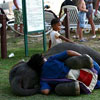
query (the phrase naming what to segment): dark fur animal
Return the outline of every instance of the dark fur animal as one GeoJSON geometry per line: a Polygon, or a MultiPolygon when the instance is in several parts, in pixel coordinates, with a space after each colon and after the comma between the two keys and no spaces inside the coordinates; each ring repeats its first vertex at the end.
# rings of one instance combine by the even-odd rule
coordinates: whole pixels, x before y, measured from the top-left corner
{"type": "MultiPolygon", "coordinates": [[[[87,54],[100,65],[100,53],[95,50],[94,50],[91,48],[87,46],[80,44],[75,43],[71,43],[65,42],[66,43],[62,43],[57,45],[52,48],[46,53],[44,54],[46,58],[50,57],[50,56],[61,52],[67,50],[73,50],[79,52],[81,54],[87,54]]],[[[61,93],[63,93],[63,96],[65,94],[66,96],[66,92],[61,89],[64,88],[66,88],[64,87],[68,88],[68,87],[65,86],[67,86],[66,83],[63,88],[62,85],[63,84],[59,85],[58,83],[58,86],[56,88],[57,92],[56,90],[57,95],[61,94],[62,95],[61,93]]],[[[100,75],[98,75],[98,79],[100,79],[100,75]]]]}
{"type": "Polygon", "coordinates": [[[88,68],[89,69],[93,67],[93,61],[92,59],[89,55],[85,54],[81,55],[83,56],[74,56],[69,58],[64,61],[65,65],[69,67],[71,69],[75,69],[88,68]]]}
{"type": "Polygon", "coordinates": [[[80,44],[75,43],[71,43],[65,42],[66,43],[62,43],[57,45],[52,48],[46,53],[44,54],[46,58],[47,58],[52,55],[59,53],[65,50],[73,50],[78,52],[82,54],[88,54],[91,58],[92,56],[93,61],[94,59],[100,66],[100,53],[95,50],[94,50],[91,48],[87,46],[80,44]]]}
{"type": "MultiPolygon", "coordinates": [[[[33,60],[32,61],[33,57],[30,61],[29,59],[30,62],[26,63],[28,62],[23,62],[16,65],[12,68],[9,75],[9,79],[12,90],[15,94],[25,96],[32,95],[36,93],[38,93],[39,87],[39,75],[37,75],[37,74],[32,67],[36,67],[35,68],[38,72],[41,71],[37,69],[39,68],[34,64],[37,59],[33,60]]],[[[73,50],[78,52],[82,54],[86,54],[90,55],[100,66],[100,53],[99,53],[96,51],[84,45],[79,44],[69,43],[65,42],[67,43],[63,43],[59,44],[52,48],[46,53],[43,55],[47,58],[50,57],[50,56],[61,52],[65,50],[73,50]]]]}
{"type": "Polygon", "coordinates": [[[27,96],[32,95],[38,93],[39,89],[39,80],[38,76],[36,72],[30,68],[26,62],[21,62],[17,64],[11,69],[11,70],[9,74],[9,80],[12,91],[14,93],[17,95],[23,96],[27,96]]]}

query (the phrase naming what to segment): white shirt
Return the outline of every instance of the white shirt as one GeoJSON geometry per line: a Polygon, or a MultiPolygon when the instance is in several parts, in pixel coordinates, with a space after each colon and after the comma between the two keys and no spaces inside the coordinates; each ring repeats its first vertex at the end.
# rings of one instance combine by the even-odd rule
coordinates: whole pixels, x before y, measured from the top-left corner
{"type": "Polygon", "coordinates": [[[51,47],[52,47],[60,43],[62,43],[62,40],[58,37],[61,35],[57,32],[59,31],[55,31],[53,30],[50,34],[51,43],[51,47]]]}
{"type": "MultiPolygon", "coordinates": [[[[22,0],[16,0],[17,4],[20,10],[21,8],[22,10],[22,0]]],[[[12,8],[13,10],[17,8],[16,7],[14,4],[12,8]]]]}

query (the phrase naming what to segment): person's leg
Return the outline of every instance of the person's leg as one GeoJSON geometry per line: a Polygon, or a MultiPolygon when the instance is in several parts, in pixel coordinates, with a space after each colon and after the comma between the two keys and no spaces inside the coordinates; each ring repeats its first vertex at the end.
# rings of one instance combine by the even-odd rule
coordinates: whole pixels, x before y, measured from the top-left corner
{"type": "Polygon", "coordinates": [[[78,19],[79,17],[79,36],[80,42],[84,42],[86,40],[84,39],[83,38],[83,28],[85,28],[85,24],[86,14],[85,12],[79,12],[78,19]]]}
{"type": "MultiPolygon", "coordinates": [[[[19,15],[19,10],[14,10],[14,15],[15,19],[14,26],[15,31],[19,31],[18,30],[18,26],[20,22],[19,15]]],[[[15,35],[15,37],[18,37],[20,35],[16,32],[15,35]]]]}
{"type": "Polygon", "coordinates": [[[20,33],[23,33],[23,20],[22,11],[19,12],[20,24],[20,33]]]}
{"type": "MultiPolygon", "coordinates": [[[[97,35],[95,33],[95,26],[93,21],[92,14],[88,17],[89,24],[91,25],[93,35],[97,35]]],[[[94,36],[94,38],[95,38],[95,37],[94,36]]]]}
{"type": "Polygon", "coordinates": [[[70,82],[65,82],[57,84],[55,88],[55,92],[57,95],[64,96],[76,96],[80,95],[80,86],[78,81],[72,81],[70,82]]]}
{"type": "Polygon", "coordinates": [[[79,40],[82,40],[83,36],[82,28],[84,23],[83,21],[82,14],[80,11],[78,15],[78,20],[77,31],[79,35],[79,40]]]}
{"type": "Polygon", "coordinates": [[[78,20],[77,26],[76,35],[76,39],[80,38],[79,37],[79,22],[78,20]]]}
{"type": "Polygon", "coordinates": [[[83,36],[83,29],[81,28],[79,28],[79,39],[82,40],[83,36]]]}
{"type": "Polygon", "coordinates": [[[14,22],[14,28],[17,32],[18,27],[17,20],[17,10],[12,11],[14,12],[15,21],[14,22]]]}
{"type": "Polygon", "coordinates": [[[18,25],[16,24],[14,24],[14,28],[17,32],[18,29],[18,25]]]}
{"type": "Polygon", "coordinates": [[[23,33],[23,24],[20,24],[20,33],[23,33]]]}

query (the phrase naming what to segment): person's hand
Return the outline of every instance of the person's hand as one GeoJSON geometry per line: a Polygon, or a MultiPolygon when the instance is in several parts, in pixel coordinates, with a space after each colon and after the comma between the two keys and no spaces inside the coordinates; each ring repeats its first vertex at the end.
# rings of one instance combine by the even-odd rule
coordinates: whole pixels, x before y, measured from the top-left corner
{"type": "Polygon", "coordinates": [[[86,11],[87,12],[88,12],[87,8],[86,11]]]}
{"type": "Polygon", "coordinates": [[[48,95],[50,91],[49,89],[43,89],[45,90],[41,90],[41,93],[45,95],[48,95]]]}

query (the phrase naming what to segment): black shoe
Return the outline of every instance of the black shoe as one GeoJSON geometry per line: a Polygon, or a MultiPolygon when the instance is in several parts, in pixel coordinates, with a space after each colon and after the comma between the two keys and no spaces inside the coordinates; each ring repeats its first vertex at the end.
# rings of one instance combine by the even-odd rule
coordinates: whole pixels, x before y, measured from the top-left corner
{"type": "Polygon", "coordinates": [[[62,96],[73,96],[80,95],[80,89],[79,82],[77,81],[73,81],[71,82],[61,83],[56,86],[55,89],[56,94],[62,96]]]}

